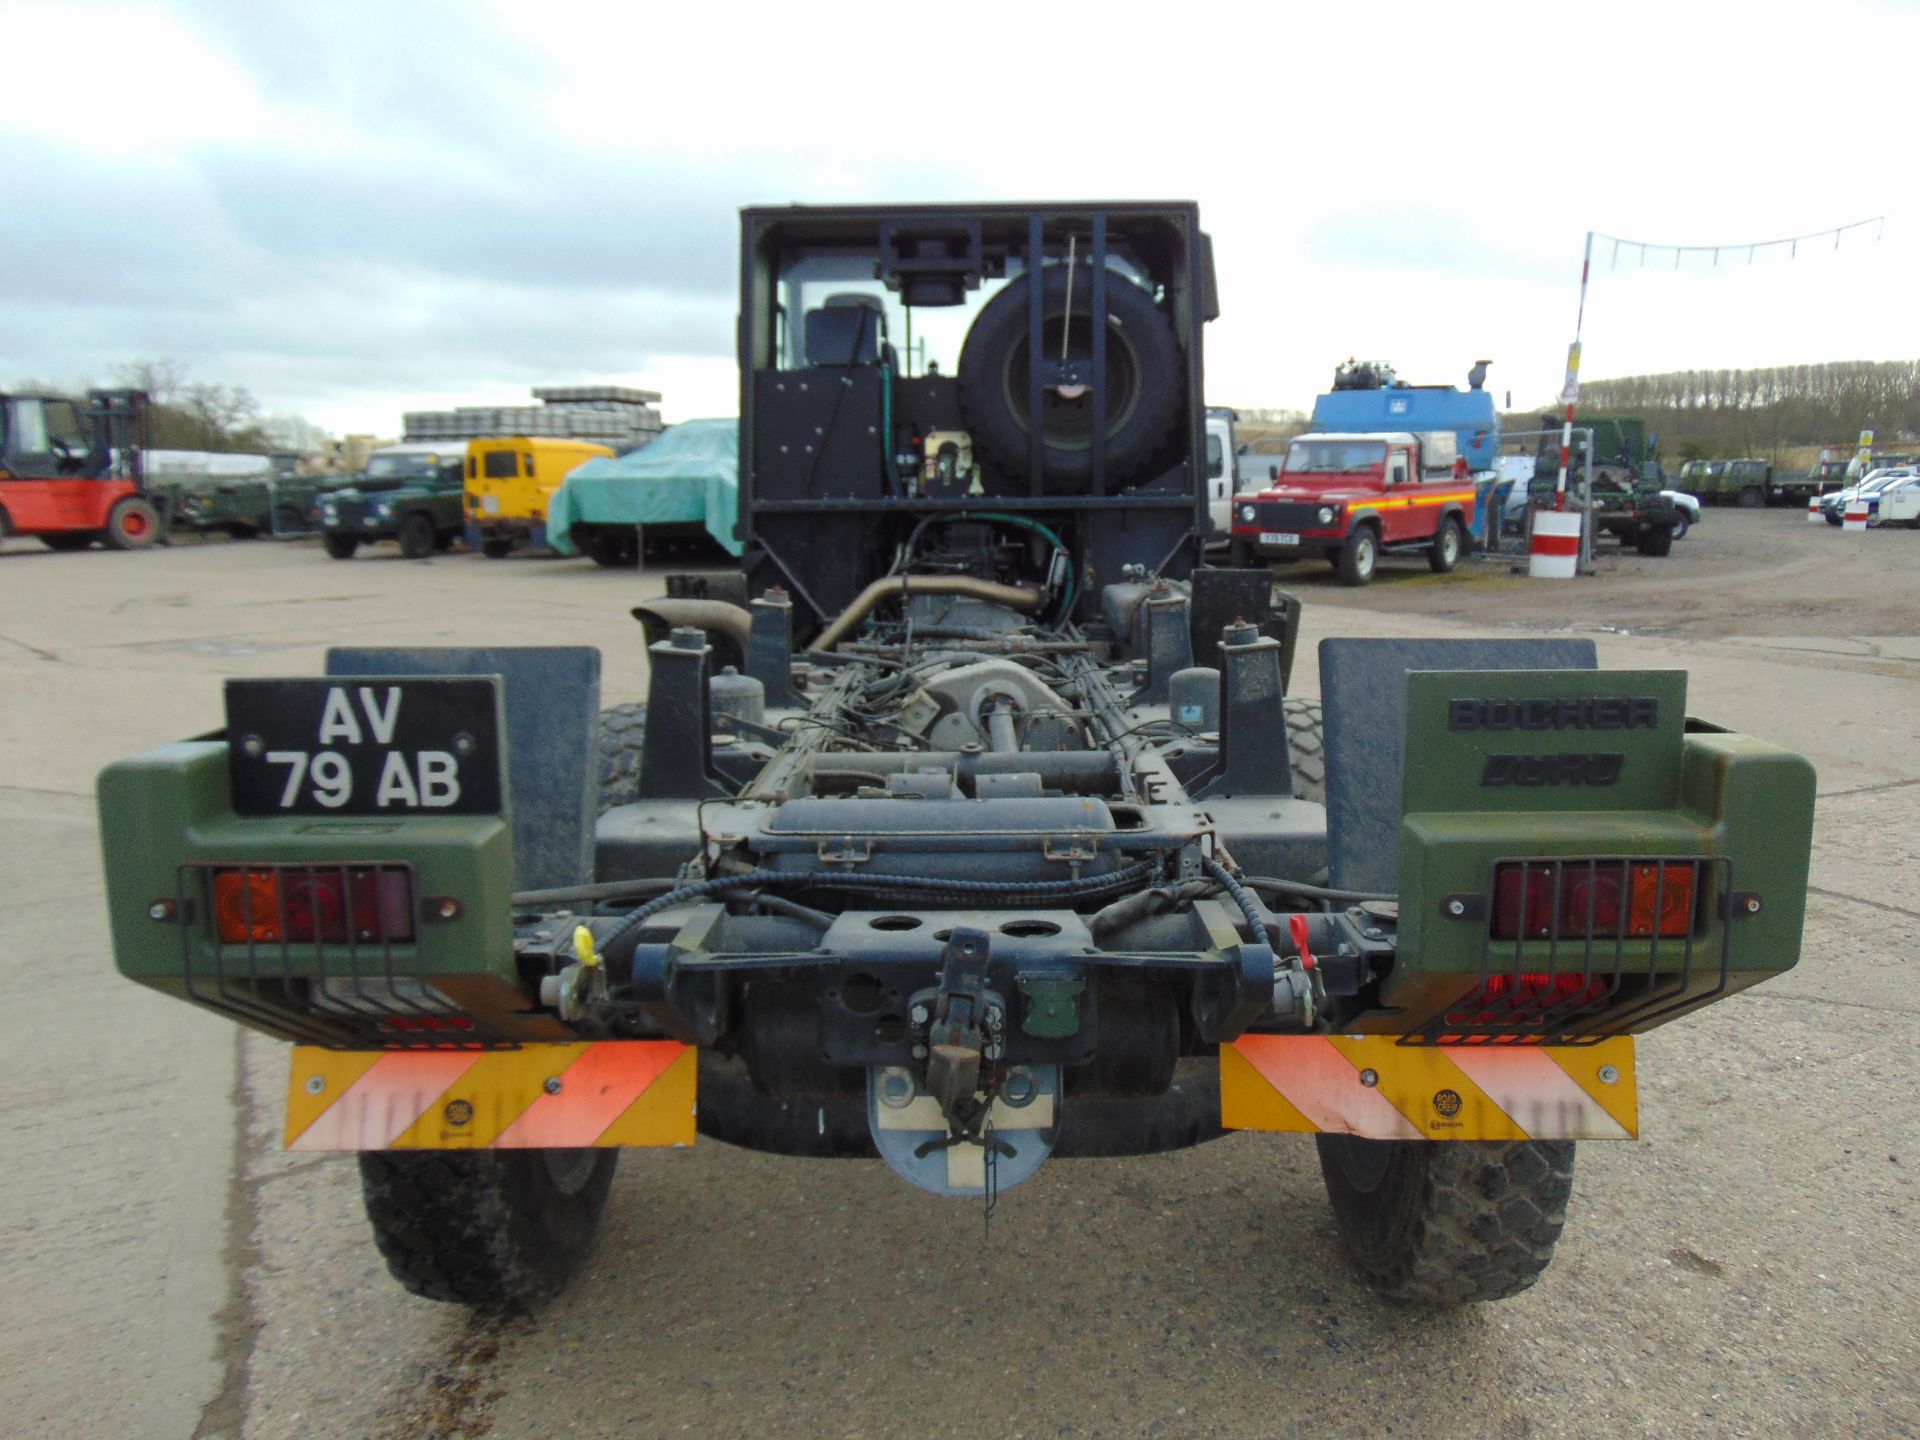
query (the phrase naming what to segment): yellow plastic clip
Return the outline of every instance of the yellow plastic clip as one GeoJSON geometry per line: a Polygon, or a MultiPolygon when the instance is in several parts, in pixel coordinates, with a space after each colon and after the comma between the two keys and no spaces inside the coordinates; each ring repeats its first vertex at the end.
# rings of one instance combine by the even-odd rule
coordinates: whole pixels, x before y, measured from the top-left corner
{"type": "Polygon", "coordinates": [[[601,964],[602,958],[595,948],[593,935],[589,928],[584,925],[578,925],[575,930],[573,936],[575,952],[579,962],[584,968],[593,969],[601,964]]]}

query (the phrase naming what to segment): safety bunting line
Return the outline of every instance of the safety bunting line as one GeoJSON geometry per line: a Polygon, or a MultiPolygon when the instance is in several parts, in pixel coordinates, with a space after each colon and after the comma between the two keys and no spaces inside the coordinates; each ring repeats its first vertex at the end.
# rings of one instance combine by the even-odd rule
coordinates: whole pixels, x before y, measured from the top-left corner
{"type": "Polygon", "coordinates": [[[562,1044],[534,1044],[502,1051],[444,1050],[339,1051],[301,1046],[293,1051],[286,1131],[286,1148],[304,1151],[412,1149],[443,1150],[691,1145],[695,1139],[697,1050],[673,1041],[603,1041],[562,1044]]]}
{"type": "Polygon", "coordinates": [[[1223,1127],[1271,1132],[1342,1133],[1376,1139],[1490,1140],[1636,1138],[1638,1130],[1633,1040],[1623,1036],[1587,1046],[1549,1046],[1525,1044],[1401,1045],[1394,1036],[1246,1035],[1220,1049],[1223,1127]]]}

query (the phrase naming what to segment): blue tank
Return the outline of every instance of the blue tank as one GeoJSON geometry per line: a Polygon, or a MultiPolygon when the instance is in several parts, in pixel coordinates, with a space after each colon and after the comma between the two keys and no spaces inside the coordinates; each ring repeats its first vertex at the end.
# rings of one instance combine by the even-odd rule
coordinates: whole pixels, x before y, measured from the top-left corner
{"type": "Polygon", "coordinates": [[[1442,386],[1413,386],[1396,381],[1379,388],[1337,389],[1316,398],[1310,430],[1332,432],[1414,432],[1453,431],[1457,437],[1457,451],[1475,472],[1495,470],[1500,446],[1500,424],[1491,393],[1485,390],[1463,390],[1442,386]]]}

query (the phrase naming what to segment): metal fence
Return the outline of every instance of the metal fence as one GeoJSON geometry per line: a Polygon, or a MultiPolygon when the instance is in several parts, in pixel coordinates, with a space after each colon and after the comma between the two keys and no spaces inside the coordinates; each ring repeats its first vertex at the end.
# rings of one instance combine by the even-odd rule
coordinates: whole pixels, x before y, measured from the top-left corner
{"type": "MultiPolygon", "coordinates": [[[[1524,477],[1509,479],[1504,472],[1511,467],[1502,464],[1503,473],[1482,501],[1487,508],[1483,553],[1523,559],[1530,555],[1531,513],[1540,506],[1532,497],[1533,475],[1530,469],[1524,477]]],[[[1567,486],[1569,508],[1585,509],[1577,568],[1580,574],[1593,573],[1592,473],[1593,430],[1576,426],[1573,456],[1574,473],[1567,486]]],[[[1537,459],[1549,454],[1557,467],[1563,431],[1558,428],[1502,432],[1500,460],[1537,459]]],[[[1545,506],[1552,505],[1550,490],[1543,497],[1545,506]]]]}

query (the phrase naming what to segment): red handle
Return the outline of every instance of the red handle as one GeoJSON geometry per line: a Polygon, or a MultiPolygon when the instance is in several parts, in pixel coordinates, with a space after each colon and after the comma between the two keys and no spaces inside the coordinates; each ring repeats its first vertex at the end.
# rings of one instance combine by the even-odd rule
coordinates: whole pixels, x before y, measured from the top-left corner
{"type": "Polygon", "coordinates": [[[1299,955],[1302,969],[1308,971],[1314,970],[1317,963],[1310,949],[1308,916],[1302,913],[1297,913],[1289,916],[1289,929],[1299,955]]]}

